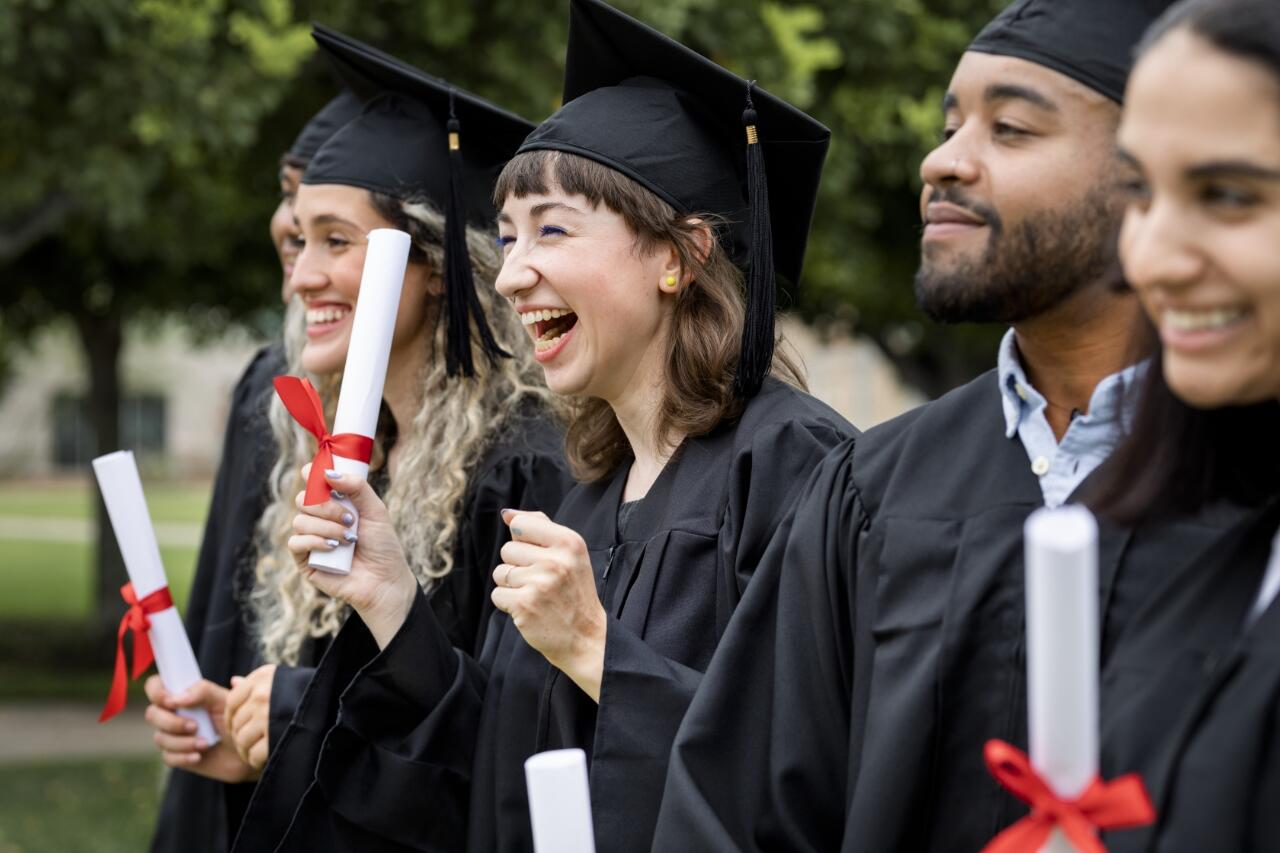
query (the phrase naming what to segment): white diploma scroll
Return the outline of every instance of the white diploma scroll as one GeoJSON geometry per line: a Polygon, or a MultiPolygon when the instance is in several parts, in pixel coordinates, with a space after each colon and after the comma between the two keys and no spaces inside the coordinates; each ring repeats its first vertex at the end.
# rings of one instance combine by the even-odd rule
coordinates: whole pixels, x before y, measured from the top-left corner
{"type": "MultiPolygon", "coordinates": [[[[92,464],[130,581],[139,600],[168,585],[134,457],[131,451],[118,451],[94,459],[92,464]]],[[[175,606],[150,615],[148,636],[164,687],[171,695],[183,692],[202,678],[188,635],[175,606]]],[[[213,745],[219,737],[207,712],[199,708],[190,710],[178,710],[179,714],[197,722],[197,735],[213,745]]]]}
{"type": "MultiPolygon", "coordinates": [[[[1025,524],[1029,738],[1031,763],[1042,777],[1062,798],[1078,797],[1098,773],[1099,733],[1099,647],[1098,526],[1092,514],[1081,506],[1071,506],[1059,509],[1041,509],[1032,514],[1025,524]]],[[[1074,851],[1074,847],[1056,827],[1044,851],[1074,851]]]]}
{"type": "Polygon", "coordinates": [[[594,834],[590,801],[588,771],[584,751],[576,748],[543,752],[526,759],[525,770],[535,853],[595,853],[594,834]]]}
{"type": "MultiPolygon", "coordinates": [[[[411,243],[408,233],[392,229],[375,229],[368,234],[365,260],[332,434],[353,433],[369,437],[375,436],[399,301],[411,243]]],[[[312,551],[309,558],[309,567],[339,574],[350,573],[354,545],[343,543],[331,552],[312,551]]],[[[353,474],[362,479],[367,478],[369,463],[334,455],[334,468],[342,474],[353,474]]],[[[357,512],[349,500],[340,501],[355,519],[357,512]]],[[[350,529],[357,531],[357,517],[350,529]]]]}

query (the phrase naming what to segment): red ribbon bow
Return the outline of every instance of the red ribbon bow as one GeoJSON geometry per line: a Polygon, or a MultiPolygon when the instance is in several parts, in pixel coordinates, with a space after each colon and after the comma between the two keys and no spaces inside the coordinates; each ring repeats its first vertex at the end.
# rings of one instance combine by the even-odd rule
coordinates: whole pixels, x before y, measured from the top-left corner
{"type": "Polygon", "coordinates": [[[1048,839],[1053,827],[1059,827],[1079,853],[1105,853],[1106,848],[1097,837],[1097,830],[1133,828],[1154,822],[1156,815],[1139,774],[1128,774],[1106,783],[1096,776],[1077,798],[1067,799],[1060,798],[1034,768],[1024,752],[1005,742],[993,738],[984,746],[984,756],[989,770],[1001,785],[1031,806],[1031,813],[1003,831],[984,848],[982,853],[1038,853],[1048,839]]]}
{"type": "Polygon", "coordinates": [[[121,596],[129,606],[121,620],[118,631],[116,659],[112,684],[99,721],[105,722],[125,708],[126,703],[128,676],[125,659],[124,640],[126,632],[133,631],[134,639],[132,679],[136,680],[153,663],[154,655],[147,633],[150,626],[149,614],[160,612],[174,606],[168,587],[159,588],[139,601],[130,582],[120,588],[121,596]]]}
{"type": "Polygon", "coordinates": [[[325,471],[334,468],[333,454],[366,463],[372,458],[373,438],[353,433],[333,435],[328,432],[324,418],[323,407],[317,392],[308,379],[291,376],[280,376],[273,380],[277,394],[293,418],[318,440],[318,449],[313,459],[305,493],[304,505],[312,506],[329,500],[331,490],[325,478],[325,471]]]}

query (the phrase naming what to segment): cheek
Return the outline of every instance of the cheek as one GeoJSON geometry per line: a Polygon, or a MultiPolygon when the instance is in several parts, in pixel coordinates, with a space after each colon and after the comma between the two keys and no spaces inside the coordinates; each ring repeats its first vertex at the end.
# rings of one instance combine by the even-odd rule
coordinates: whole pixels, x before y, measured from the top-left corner
{"type": "Polygon", "coordinates": [[[288,206],[282,201],[271,218],[269,225],[269,231],[273,244],[279,249],[284,239],[292,229],[292,220],[288,206]]]}

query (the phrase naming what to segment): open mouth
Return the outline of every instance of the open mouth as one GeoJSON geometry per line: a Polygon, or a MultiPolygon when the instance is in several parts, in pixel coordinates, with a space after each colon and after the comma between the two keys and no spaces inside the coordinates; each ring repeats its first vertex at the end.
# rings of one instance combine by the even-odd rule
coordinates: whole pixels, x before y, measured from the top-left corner
{"type": "Polygon", "coordinates": [[[521,318],[524,325],[533,327],[536,353],[547,352],[555,348],[577,323],[577,316],[573,311],[558,309],[545,309],[545,310],[526,312],[521,318]]]}
{"type": "Polygon", "coordinates": [[[336,304],[326,304],[328,305],[312,306],[307,308],[305,313],[306,329],[309,336],[323,335],[336,327],[346,319],[353,310],[351,306],[336,304]]]}

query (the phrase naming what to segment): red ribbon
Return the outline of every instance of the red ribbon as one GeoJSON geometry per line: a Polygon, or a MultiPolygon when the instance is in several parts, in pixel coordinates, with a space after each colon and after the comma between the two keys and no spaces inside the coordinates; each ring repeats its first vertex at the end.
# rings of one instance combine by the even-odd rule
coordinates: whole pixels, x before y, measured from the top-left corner
{"type": "Polygon", "coordinates": [[[153,661],[154,655],[147,633],[150,627],[149,614],[161,612],[174,606],[168,587],[162,587],[140,600],[136,597],[132,584],[127,582],[121,589],[121,596],[129,606],[120,623],[117,640],[117,651],[112,684],[99,721],[105,722],[123,710],[126,704],[128,677],[125,660],[124,641],[125,634],[131,630],[134,636],[132,679],[137,680],[153,661]]]}
{"type": "Polygon", "coordinates": [[[325,478],[325,471],[334,468],[334,453],[345,458],[368,463],[372,457],[373,438],[353,433],[333,435],[328,432],[324,418],[323,407],[317,392],[308,379],[291,376],[280,376],[273,380],[277,394],[293,418],[317,439],[319,445],[308,478],[303,505],[312,506],[329,500],[331,490],[325,478]]]}
{"type": "Polygon", "coordinates": [[[1073,799],[1060,798],[1034,768],[1025,753],[1008,743],[993,738],[984,746],[984,756],[989,770],[1001,785],[1031,806],[1031,813],[1003,831],[984,848],[982,853],[1038,853],[1048,839],[1053,827],[1059,827],[1079,853],[1105,853],[1106,849],[1097,836],[1098,830],[1131,828],[1154,823],[1156,815],[1139,774],[1128,774],[1106,783],[1096,776],[1081,795],[1073,799]]]}

